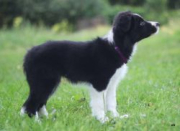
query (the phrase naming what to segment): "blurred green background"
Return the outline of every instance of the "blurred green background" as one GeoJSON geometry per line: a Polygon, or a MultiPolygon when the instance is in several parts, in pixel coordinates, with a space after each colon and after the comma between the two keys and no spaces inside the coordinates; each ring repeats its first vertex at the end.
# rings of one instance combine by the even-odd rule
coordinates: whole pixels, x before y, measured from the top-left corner
{"type": "Polygon", "coordinates": [[[125,11],[129,10],[137,13],[143,16],[147,19],[155,20],[160,22],[162,24],[166,24],[170,17],[180,17],[180,13],[176,10],[180,9],[180,0],[0,0],[0,27],[6,28],[11,27],[17,27],[28,23],[32,25],[47,26],[52,29],[56,31],[73,31],[79,29],[93,26],[99,24],[111,24],[115,14],[116,14],[120,11],[125,11]]]}

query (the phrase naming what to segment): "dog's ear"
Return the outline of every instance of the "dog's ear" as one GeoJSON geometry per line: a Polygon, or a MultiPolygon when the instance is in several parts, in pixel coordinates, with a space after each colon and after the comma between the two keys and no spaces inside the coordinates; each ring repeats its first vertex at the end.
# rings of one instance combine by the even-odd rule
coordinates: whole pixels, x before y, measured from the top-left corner
{"type": "Polygon", "coordinates": [[[132,22],[132,15],[128,15],[130,14],[127,15],[117,16],[114,22],[114,26],[113,24],[114,28],[113,26],[114,30],[120,30],[124,32],[128,32],[130,30],[132,22]]]}
{"type": "Polygon", "coordinates": [[[128,16],[122,16],[120,19],[120,26],[119,24],[120,28],[121,29],[125,32],[128,32],[130,29],[132,21],[130,20],[132,20],[132,16],[130,15],[126,15],[128,16]]]}

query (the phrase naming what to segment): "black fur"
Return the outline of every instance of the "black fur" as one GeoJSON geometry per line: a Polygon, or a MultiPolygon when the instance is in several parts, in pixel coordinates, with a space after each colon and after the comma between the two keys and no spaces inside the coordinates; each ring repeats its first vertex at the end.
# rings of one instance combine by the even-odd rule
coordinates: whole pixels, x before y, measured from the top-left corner
{"type": "Polygon", "coordinates": [[[115,45],[119,47],[124,56],[128,59],[130,58],[135,43],[147,37],[156,32],[156,28],[144,20],[140,17],[129,12],[123,12],[118,14],[113,23],[114,43],[110,43],[107,39],[102,38],[98,38],[94,40],[86,42],[59,41],[50,41],[38,46],[33,47],[26,55],[24,61],[24,69],[30,89],[30,93],[28,98],[24,104],[25,109],[29,116],[34,115],[36,111],[38,111],[42,105],[46,104],[47,101],[51,94],[54,92],[60,81],[61,77],[65,77],[69,80],[74,83],[80,82],[84,82],[91,83],[96,90],[101,91],[105,89],[111,77],[115,72],[117,68],[121,67],[124,63],[123,62],[114,48],[115,45]],[[140,22],[145,21],[146,23],[145,27],[140,26],[140,22]]]}

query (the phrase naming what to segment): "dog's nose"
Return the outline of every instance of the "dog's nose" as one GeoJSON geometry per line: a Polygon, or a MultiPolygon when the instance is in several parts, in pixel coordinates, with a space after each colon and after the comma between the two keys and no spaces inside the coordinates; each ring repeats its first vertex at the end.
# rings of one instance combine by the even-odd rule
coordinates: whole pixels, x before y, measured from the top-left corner
{"type": "Polygon", "coordinates": [[[161,24],[157,22],[155,25],[159,27],[160,25],[161,24]]]}

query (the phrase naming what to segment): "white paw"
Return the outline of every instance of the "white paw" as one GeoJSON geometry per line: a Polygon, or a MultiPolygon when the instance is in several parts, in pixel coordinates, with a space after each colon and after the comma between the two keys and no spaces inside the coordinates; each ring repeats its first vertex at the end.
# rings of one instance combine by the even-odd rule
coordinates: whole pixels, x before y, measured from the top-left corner
{"type": "Polygon", "coordinates": [[[41,123],[40,119],[39,118],[38,112],[36,112],[35,115],[35,122],[40,123],[41,123]]]}
{"type": "Polygon", "coordinates": [[[120,117],[119,113],[117,111],[113,111],[112,114],[113,117],[115,118],[120,117]]]}
{"type": "Polygon", "coordinates": [[[105,116],[106,117],[98,118],[97,118],[102,124],[109,121],[109,118],[105,116]]]}
{"type": "Polygon", "coordinates": [[[95,112],[91,115],[93,116],[102,123],[104,123],[110,120],[109,119],[109,118],[105,116],[105,115],[104,111],[100,111],[102,112],[97,112],[99,113],[95,112]]]}
{"type": "Polygon", "coordinates": [[[41,109],[40,107],[39,113],[38,111],[38,114],[40,117],[45,116],[48,118],[48,113],[44,104],[41,109]]]}
{"type": "Polygon", "coordinates": [[[20,111],[20,115],[23,116],[24,116],[25,112],[25,107],[22,107],[20,111]]]}

